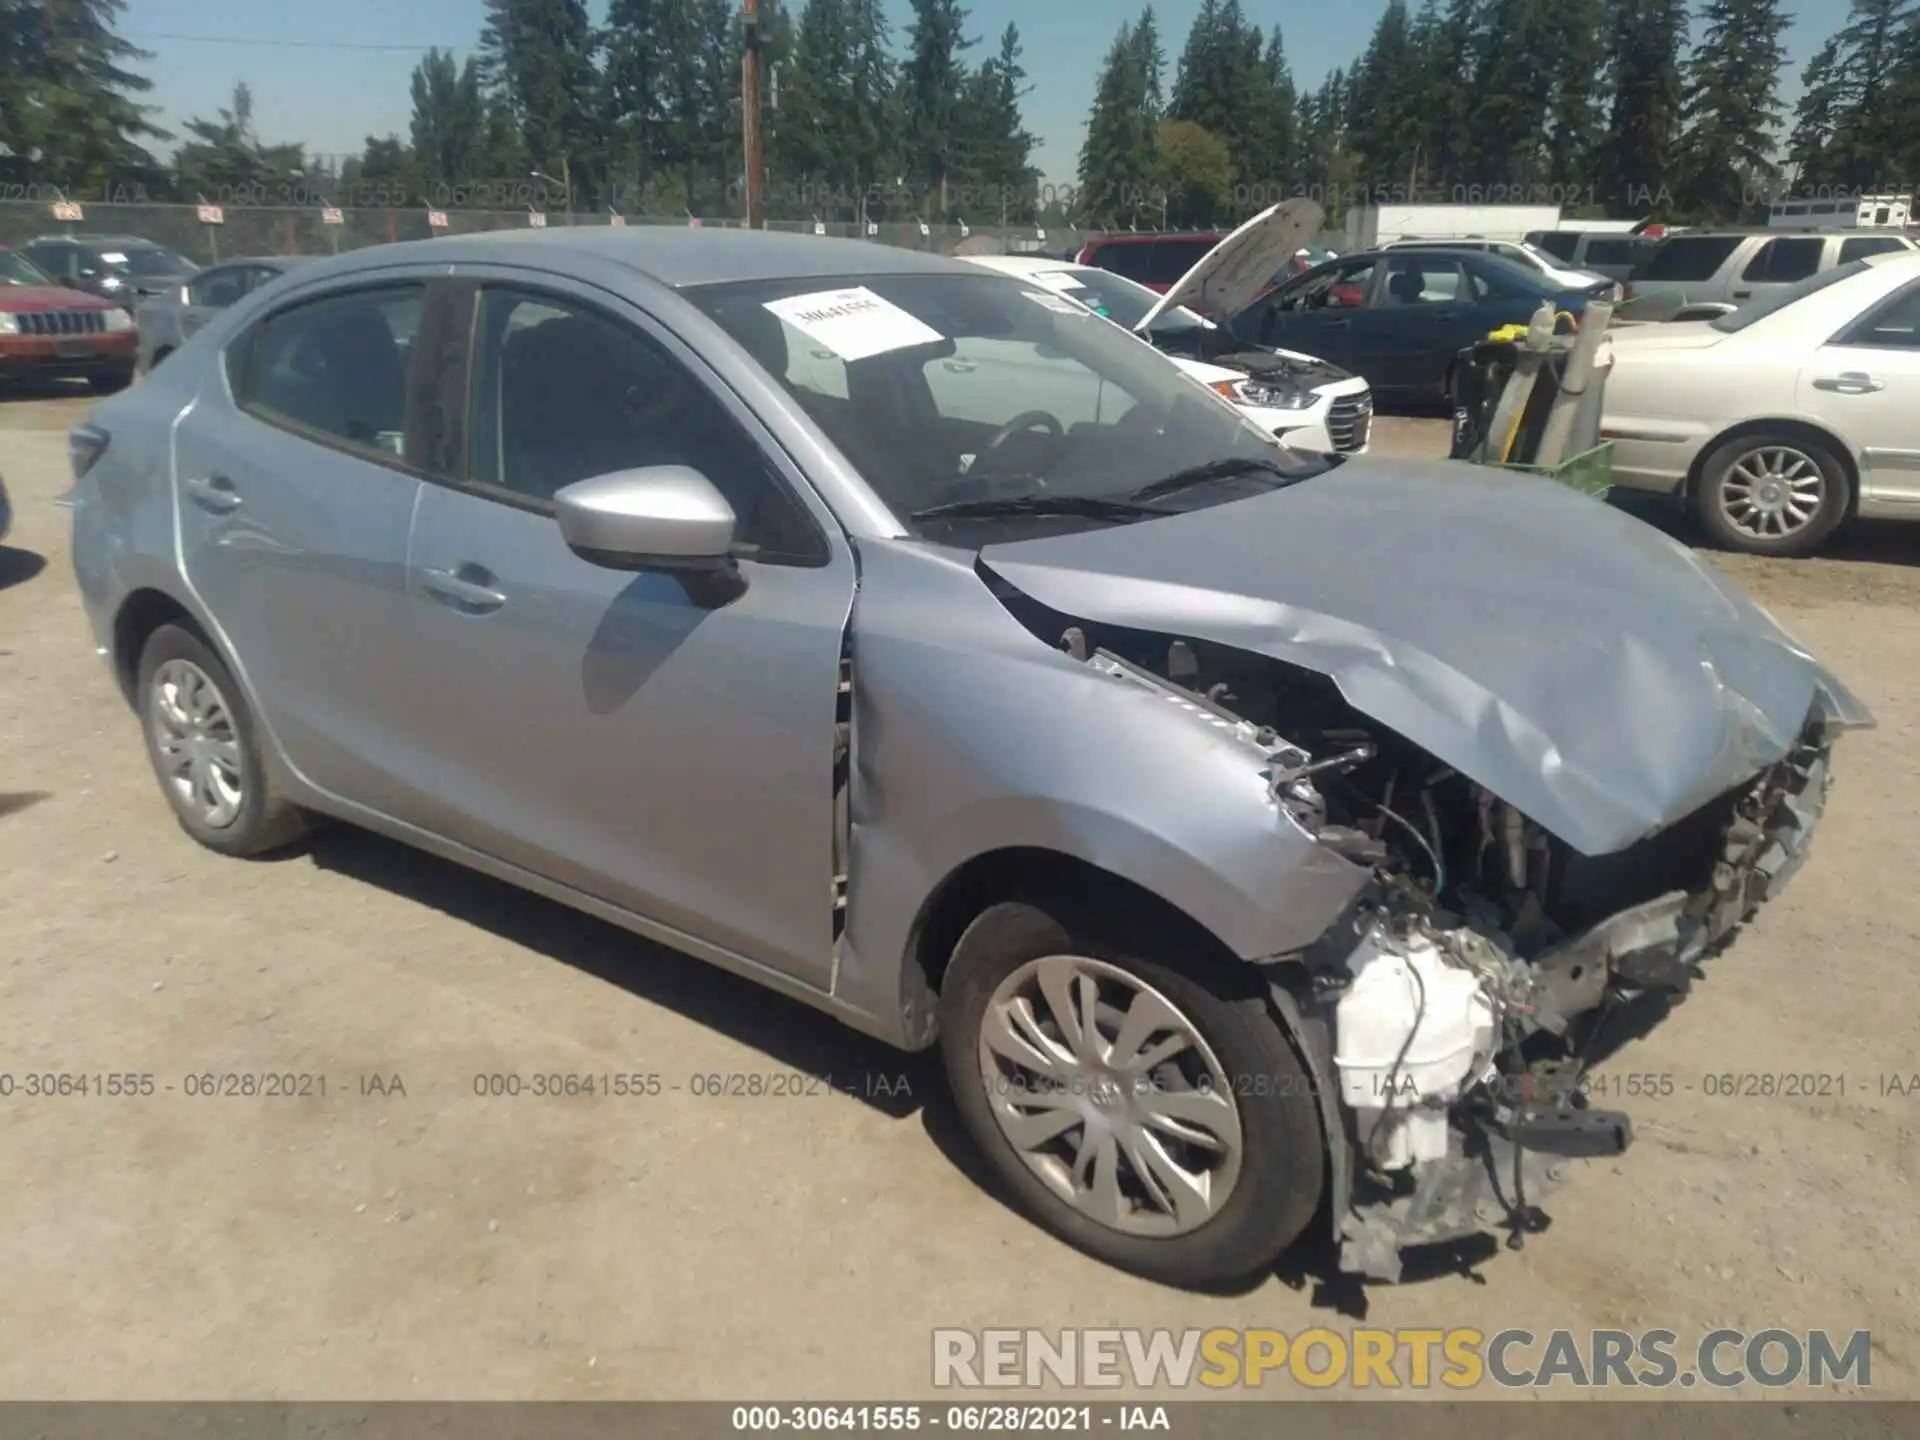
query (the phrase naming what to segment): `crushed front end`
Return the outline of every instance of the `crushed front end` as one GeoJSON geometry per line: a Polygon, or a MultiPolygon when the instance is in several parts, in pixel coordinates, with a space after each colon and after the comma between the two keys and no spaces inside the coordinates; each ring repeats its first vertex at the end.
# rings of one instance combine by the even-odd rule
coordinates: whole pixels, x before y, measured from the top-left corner
{"type": "Polygon", "coordinates": [[[1396,1281],[1405,1250],[1504,1228],[1515,1246],[1545,1222],[1535,1203],[1569,1178],[1572,1161],[1620,1154],[1633,1140],[1627,1115],[1589,1105],[1584,1071],[1664,1014],[1695,978],[1697,970],[1802,864],[1830,787],[1830,756],[1837,733],[1862,721],[1821,693],[1785,757],[1637,843],[1601,857],[1581,854],[1470,777],[1355,710],[1326,676],[1233,647],[1068,619],[1007,592],[1017,614],[1072,655],[1119,682],[1157,689],[1206,724],[1232,733],[1263,768],[1271,797],[1323,845],[1370,874],[1342,919],[1305,950],[1262,960],[1276,1004],[1314,1071],[1330,1151],[1334,1225],[1343,1270],[1396,1281]]]}

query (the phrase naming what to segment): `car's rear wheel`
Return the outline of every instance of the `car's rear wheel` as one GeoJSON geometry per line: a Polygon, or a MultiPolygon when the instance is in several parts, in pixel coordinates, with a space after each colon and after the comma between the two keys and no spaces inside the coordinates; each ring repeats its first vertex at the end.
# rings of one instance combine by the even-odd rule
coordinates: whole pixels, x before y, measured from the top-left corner
{"type": "Polygon", "coordinates": [[[985,910],[962,935],[942,985],[941,1051],[958,1110],[980,1151],[1021,1208],[1042,1226],[1081,1250],[1146,1278],[1190,1288],[1213,1288],[1262,1275],[1303,1230],[1319,1204],[1326,1173],[1318,1106],[1303,1064],[1256,987],[1238,985],[1145,933],[1119,945],[1027,904],[1005,903],[985,910]]]}
{"type": "Polygon", "coordinates": [[[1829,445],[1793,431],[1758,431],[1742,435],[1717,447],[1704,461],[1693,497],[1695,514],[1714,544],[1729,550],[1773,556],[1801,556],[1816,550],[1845,519],[1851,504],[1851,484],[1847,467],[1829,445]]]}
{"type": "Polygon", "coordinates": [[[184,626],[170,623],[154,631],[141,653],[138,692],[149,757],[163,793],[186,833],[210,849],[232,856],[249,856],[280,848],[299,838],[306,829],[301,811],[274,791],[262,760],[254,719],[230,670],[199,635],[184,626]]]}

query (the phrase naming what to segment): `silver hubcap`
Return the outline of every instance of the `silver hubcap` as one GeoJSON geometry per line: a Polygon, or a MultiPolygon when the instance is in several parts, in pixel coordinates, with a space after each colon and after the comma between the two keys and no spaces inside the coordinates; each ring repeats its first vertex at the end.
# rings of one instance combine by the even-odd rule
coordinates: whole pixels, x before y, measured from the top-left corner
{"type": "Polygon", "coordinates": [[[1803,452],[1789,446],[1769,446],[1748,452],[1731,466],[1720,486],[1720,506],[1732,528],[1756,539],[1775,539],[1792,535],[1811,523],[1822,507],[1826,491],[1826,478],[1817,463],[1803,452]]]}
{"type": "Polygon", "coordinates": [[[993,1112],[1003,1134],[1035,1175],[1062,1199],[1093,1220],[1128,1234],[1165,1237],[1192,1231],[1216,1215],[1234,1189],[1244,1156],[1240,1118],[1225,1071],[1195,1025],[1167,998],[1123,969],[1086,957],[1054,956],[1028,962],[1003,981],[989,1000],[981,1031],[979,1062],[993,1112]]]}
{"type": "Polygon", "coordinates": [[[225,699],[207,675],[190,661],[176,659],[164,662],[154,674],[150,696],[150,722],[158,769],[179,805],[208,827],[223,828],[233,823],[243,802],[239,746],[225,699]]]}

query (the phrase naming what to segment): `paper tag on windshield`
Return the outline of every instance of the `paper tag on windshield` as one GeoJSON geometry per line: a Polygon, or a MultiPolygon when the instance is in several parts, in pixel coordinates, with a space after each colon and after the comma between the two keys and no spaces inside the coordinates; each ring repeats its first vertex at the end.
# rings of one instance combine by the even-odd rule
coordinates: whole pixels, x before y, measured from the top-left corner
{"type": "Polygon", "coordinates": [[[1054,291],[1065,292],[1084,289],[1084,284],[1068,271],[1048,271],[1035,273],[1027,277],[1035,284],[1054,291]]]}
{"type": "Polygon", "coordinates": [[[100,259],[106,263],[119,265],[127,263],[127,256],[120,252],[101,252],[100,259]]]}
{"type": "Polygon", "coordinates": [[[1056,294],[1027,291],[1022,292],[1027,298],[1044,307],[1057,312],[1070,315],[1085,315],[1084,308],[1056,294]]]}
{"type": "Polygon", "coordinates": [[[912,315],[863,286],[846,289],[812,293],[764,303],[764,308],[802,333],[824,345],[845,361],[856,361],[893,350],[940,342],[944,337],[912,315]]]}

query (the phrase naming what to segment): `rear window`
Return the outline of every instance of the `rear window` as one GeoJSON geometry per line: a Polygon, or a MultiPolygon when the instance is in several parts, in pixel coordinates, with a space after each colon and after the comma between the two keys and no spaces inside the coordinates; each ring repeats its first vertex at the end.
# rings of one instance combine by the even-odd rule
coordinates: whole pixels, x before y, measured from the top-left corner
{"type": "Polygon", "coordinates": [[[1698,281],[1711,278],[1740,244],[1739,236],[1687,236],[1671,238],[1661,243],[1635,276],[1636,280],[1698,281]]]}
{"type": "Polygon", "coordinates": [[[1589,241],[1584,257],[1585,263],[1600,265],[1632,265],[1643,262],[1650,254],[1656,243],[1632,238],[1597,237],[1589,241]]]}
{"type": "Polygon", "coordinates": [[[1152,244],[1137,242],[1095,244],[1090,253],[1088,263],[1135,281],[1146,282],[1151,259],[1152,244]]]}
{"type": "Polygon", "coordinates": [[[1182,278],[1187,272],[1215,247],[1218,242],[1217,236],[1189,239],[1159,240],[1150,245],[1151,255],[1148,272],[1144,278],[1148,284],[1170,285],[1182,278]]]}
{"type": "Polygon", "coordinates": [[[1843,241],[1840,250],[1841,263],[1876,254],[1908,249],[1908,245],[1902,239],[1891,236],[1849,238],[1843,241]]]}

